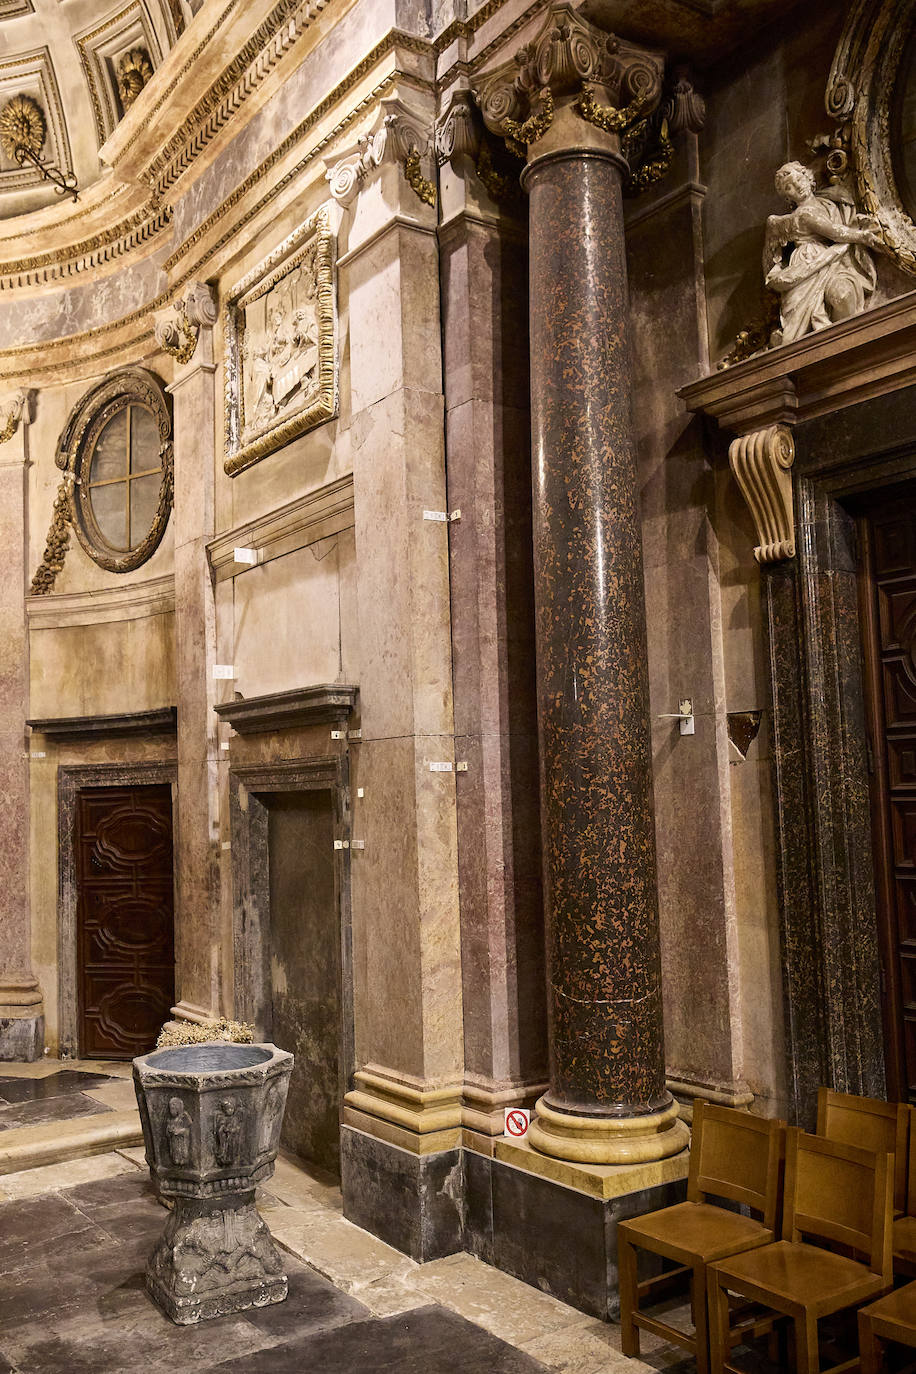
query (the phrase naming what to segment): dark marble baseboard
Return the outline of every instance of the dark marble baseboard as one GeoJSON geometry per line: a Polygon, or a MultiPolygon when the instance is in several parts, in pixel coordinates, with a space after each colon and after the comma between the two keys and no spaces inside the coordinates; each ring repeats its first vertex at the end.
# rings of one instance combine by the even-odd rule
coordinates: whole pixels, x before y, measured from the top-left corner
{"type": "Polygon", "coordinates": [[[43,1057],[45,1025],[44,1015],[28,1017],[0,1017],[0,1062],[33,1062],[43,1057]]]}
{"type": "Polygon", "coordinates": [[[686,1182],[670,1183],[603,1200],[463,1148],[419,1157],[346,1125],[340,1130],[344,1216],[421,1263],[463,1250],[586,1313],[607,1320],[617,1317],[617,1222],[684,1200],[686,1182]]]}

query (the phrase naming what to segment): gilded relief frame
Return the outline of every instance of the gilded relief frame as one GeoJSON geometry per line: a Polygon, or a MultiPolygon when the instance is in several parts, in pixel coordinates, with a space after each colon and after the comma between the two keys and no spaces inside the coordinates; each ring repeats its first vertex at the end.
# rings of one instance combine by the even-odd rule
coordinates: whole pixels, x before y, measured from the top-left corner
{"type": "Polygon", "coordinates": [[[916,0],[856,0],[851,7],[832,63],[825,99],[826,112],[838,124],[838,140],[849,162],[859,208],[876,219],[888,254],[902,271],[916,276],[916,226],[904,205],[893,162],[894,119],[898,80],[909,43],[916,31],[916,0]]]}
{"type": "Polygon", "coordinates": [[[337,361],[334,265],[335,241],[328,208],[323,206],[250,272],[228,294],[224,315],[225,353],[225,472],[231,477],[337,414],[337,361]]]}

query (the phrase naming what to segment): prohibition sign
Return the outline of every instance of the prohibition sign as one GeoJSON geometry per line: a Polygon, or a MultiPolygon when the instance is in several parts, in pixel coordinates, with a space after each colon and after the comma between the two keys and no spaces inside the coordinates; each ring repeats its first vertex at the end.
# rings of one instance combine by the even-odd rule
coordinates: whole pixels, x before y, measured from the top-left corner
{"type": "Polygon", "coordinates": [[[508,1135],[515,1137],[522,1137],[528,1132],[530,1117],[528,1112],[520,1109],[506,1110],[505,1121],[505,1128],[508,1135]]]}

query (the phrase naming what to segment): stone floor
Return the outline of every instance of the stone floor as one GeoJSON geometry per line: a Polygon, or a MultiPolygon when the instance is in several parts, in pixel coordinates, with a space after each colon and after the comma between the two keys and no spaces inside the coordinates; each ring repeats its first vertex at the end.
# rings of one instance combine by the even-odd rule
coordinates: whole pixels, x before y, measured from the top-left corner
{"type": "MultiPolygon", "coordinates": [[[[421,1266],[344,1219],[337,1182],[283,1157],[258,1203],[277,1241],[290,1256],[290,1298],[282,1305],[184,1328],[173,1325],[148,1299],[143,1282],[144,1264],[167,1215],[152,1193],[142,1148],[129,1146],[6,1173],[0,1144],[0,1374],[120,1374],[140,1366],[146,1371],[240,1369],[254,1374],[315,1369],[327,1374],[388,1372],[402,1374],[648,1374],[652,1369],[687,1374],[696,1367],[678,1350],[644,1334],[642,1360],[628,1360],[621,1354],[618,1327],[602,1323],[463,1253],[421,1266]]],[[[34,1065],[0,1065],[0,1130],[8,1129],[7,1140],[95,1130],[90,1116],[136,1113],[129,1064],[44,1061],[34,1065]]]]}
{"type": "Polygon", "coordinates": [[[143,1283],[145,1260],[167,1216],[151,1190],[141,1149],[129,1149],[8,1174],[0,1179],[0,1374],[118,1374],[141,1366],[146,1371],[242,1369],[254,1374],[317,1369],[326,1374],[352,1374],[359,1370],[411,1374],[530,1374],[558,1370],[570,1374],[639,1374],[682,1362],[675,1350],[652,1341],[648,1362],[626,1360],[619,1352],[619,1332],[464,1254],[420,1266],[345,1221],[334,1180],[309,1174],[290,1159],[281,1159],[270,1187],[260,1198],[261,1211],[290,1258],[290,1296],[287,1303],[182,1329],[174,1325],[148,1300],[143,1283]]]}

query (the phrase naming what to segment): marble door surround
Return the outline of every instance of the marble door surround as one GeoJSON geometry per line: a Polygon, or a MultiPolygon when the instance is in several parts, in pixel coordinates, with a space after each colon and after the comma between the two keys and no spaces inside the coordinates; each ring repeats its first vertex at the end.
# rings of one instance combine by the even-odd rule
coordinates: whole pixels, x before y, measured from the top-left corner
{"type": "Polygon", "coordinates": [[[564,4],[552,6],[536,40],[480,81],[475,94],[487,127],[527,160],[521,179],[529,199],[529,291],[535,616],[548,990],[550,1088],[537,1104],[529,1140],[536,1149],[562,1159],[597,1164],[655,1161],[683,1151],[689,1135],[665,1082],[645,612],[635,444],[630,413],[628,299],[622,207],[623,133],[658,105],[664,58],[614,38],[564,4]]]}

